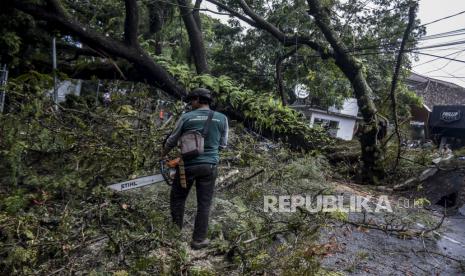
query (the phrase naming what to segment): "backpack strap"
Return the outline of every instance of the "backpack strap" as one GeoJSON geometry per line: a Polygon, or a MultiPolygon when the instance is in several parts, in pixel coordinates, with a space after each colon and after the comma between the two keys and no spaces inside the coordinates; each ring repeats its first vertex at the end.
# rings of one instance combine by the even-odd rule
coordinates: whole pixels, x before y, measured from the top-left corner
{"type": "Polygon", "coordinates": [[[201,135],[205,138],[207,136],[211,123],[214,113],[214,111],[210,110],[210,113],[209,111],[208,117],[206,121],[202,130],[201,135]]]}

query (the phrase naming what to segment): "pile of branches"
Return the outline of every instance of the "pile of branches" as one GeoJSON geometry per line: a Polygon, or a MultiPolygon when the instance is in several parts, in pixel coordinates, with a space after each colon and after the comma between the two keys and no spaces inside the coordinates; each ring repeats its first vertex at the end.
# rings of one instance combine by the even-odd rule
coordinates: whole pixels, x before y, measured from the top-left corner
{"type": "MultiPolygon", "coordinates": [[[[57,106],[50,99],[51,77],[34,72],[30,72],[11,81],[8,88],[9,100],[6,113],[0,116],[0,246],[0,272],[5,275],[44,274],[86,274],[94,272],[111,272],[123,275],[138,273],[151,274],[226,271],[256,272],[291,271],[298,273],[311,273],[320,271],[319,262],[320,255],[311,250],[324,217],[312,216],[303,213],[285,214],[264,214],[262,209],[263,195],[310,192],[325,185],[324,160],[304,153],[293,153],[282,145],[260,140],[258,136],[240,126],[235,130],[242,139],[231,138],[231,149],[223,153],[220,178],[237,168],[241,173],[229,179],[224,177],[218,188],[218,198],[210,231],[215,244],[203,255],[195,257],[187,251],[190,234],[180,233],[170,223],[168,201],[169,187],[161,185],[145,188],[144,192],[115,193],[105,188],[107,184],[157,172],[158,151],[172,124],[159,124],[155,109],[157,100],[149,96],[154,94],[145,87],[139,86],[128,95],[114,96],[110,107],[96,106],[94,97],[71,97],[57,106]],[[198,265],[199,261],[214,260],[210,255],[221,256],[209,265],[198,265]]],[[[195,209],[190,200],[186,216],[192,220],[195,209]]],[[[176,117],[178,109],[172,106],[176,117]]]]}

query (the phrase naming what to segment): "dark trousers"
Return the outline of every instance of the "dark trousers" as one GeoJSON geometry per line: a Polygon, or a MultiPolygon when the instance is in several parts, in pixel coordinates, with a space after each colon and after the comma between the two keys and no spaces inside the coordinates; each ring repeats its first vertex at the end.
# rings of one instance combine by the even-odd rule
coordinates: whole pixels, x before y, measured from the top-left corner
{"type": "Polygon", "coordinates": [[[170,206],[173,222],[180,228],[182,228],[185,208],[185,202],[191,188],[195,182],[196,187],[197,205],[197,211],[193,234],[193,240],[198,241],[203,241],[207,237],[209,214],[214,192],[215,181],[217,176],[217,169],[216,165],[206,164],[202,164],[191,166],[185,168],[187,184],[187,188],[181,187],[179,179],[179,173],[177,174],[171,190],[170,199],[170,206]]]}

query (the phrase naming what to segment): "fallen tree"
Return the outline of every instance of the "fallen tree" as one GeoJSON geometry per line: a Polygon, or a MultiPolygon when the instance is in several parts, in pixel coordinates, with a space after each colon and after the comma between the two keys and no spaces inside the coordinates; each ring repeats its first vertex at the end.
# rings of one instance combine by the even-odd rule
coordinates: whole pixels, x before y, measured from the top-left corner
{"type": "MultiPolygon", "coordinates": [[[[292,147],[306,150],[318,148],[330,144],[331,138],[321,131],[311,129],[302,117],[295,111],[283,105],[268,95],[258,95],[252,91],[242,88],[227,77],[214,77],[207,75],[194,75],[187,66],[176,64],[170,64],[170,61],[149,52],[141,46],[138,40],[138,8],[135,0],[125,0],[125,10],[124,35],[122,40],[110,37],[91,29],[73,18],[67,11],[59,0],[46,0],[38,4],[32,4],[27,1],[14,1],[14,7],[19,10],[31,15],[37,20],[44,20],[63,32],[71,35],[92,49],[92,56],[96,52],[109,61],[113,59],[120,59],[129,62],[135,70],[131,70],[131,75],[119,74],[130,80],[144,82],[162,90],[175,99],[182,99],[190,88],[201,86],[208,87],[217,94],[219,108],[235,119],[246,122],[245,124],[253,127],[264,135],[289,142],[292,147]]],[[[88,67],[74,76],[88,76],[95,72],[102,77],[109,74],[103,71],[101,66],[97,66],[93,69],[88,67]]],[[[197,72],[204,72],[208,69],[201,59],[196,58],[197,72]]],[[[185,15],[185,21],[196,25],[192,27],[197,30],[200,26],[185,15]]],[[[193,10],[184,5],[185,1],[179,1],[184,11],[188,12],[193,10]]],[[[115,71],[111,65],[105,64],[105,68],[115,71]]],[[[117,67],[115,63],[111,62],[113,67],[117,67]]]]}
{"type": "MultiPolygon", "coordinates": [[[[322,217],[314,215],[263,213],[261,206],[264,196],[272,191],[280,195],[290,191],[297,194],[328,188],[326,173],[327,168],[324,158],[305,153],[293,152],[276,144],[271,149],[261,146],[268,144],[242,127],[231,127],[230,147],[221,153],[234,158],[219,165],[219,178],[236,169],[239,173],[218,184],[217,204],[211,225],[211,235],[216,244],[201,254],[190,253],[186,242],[191,236],[180,233],[171,227],[168,203],[169,188],[162,183],[125,193],[117,193],[105,188],[109,184],[136,177],[156,173],[161,141],[175,122],[170,121],[169,126],[157,126],[158,114],[145,112],[155,107],[156,99],[150,94],[148,86],[135,84],[135,92],[123,96],[108,107],[96,107],[84,97],[70,97],[58,107],[61,112],[57,112],[46,91],[53,79],[48,75],[30,72],[10,80],[8,88],[11,94],[8,113],[0,115],[0,261],[0,274],[6,275],[94,273],[101,271],[123,275],[147,273],[151,275],[170,274],[196,274],[194,259],[198,258],[203,262],[217,262],[219,266],[211,268],[219,274],[233,274],[237,271],[259,272],[292,269],[298,272],[306,270],[320,270],[318,257],[299,254],[315,243],[322,217]],[[289,240],[290,246],[277,252],[272,245],[277,236],[289,240]],[[295,267],[288,264],[292,261],[306,263],[295,267]],[[276,264],[276,258],[283,260],[276,264]]],[[[195,211],[192,201],[186,203],[186,217],[193,218],[195,211]]]]}
{"type": "MultiPolygon", "coordinates": [[[[374,93],[367,80],[366,68],[361,60],[353,55],[341,37],[331,17],[331,8],[333,2],[314,0],[307,0],[308,14],[312,17],[306,21],[311,20],[321,33],[326,41],[320,42],[310,34],[308,29],[296,30],[292,33],[287,33],[279,26],[272,23],[255,11],[245,0],[229,1],[206,0],[219,8],[228,12],[231,16],[239,19],[258,29],[265,31],[285,46],[305,46],[313,50],[323,59],[332,59],[351,84],[363,119],[360,129],[360,137],[362,169],[362,176],[365,182],[376,184],[385,176],[384,163],[384,152],[381,141],[384,137],[387,124],[385,119],[379,115],[374,100],[374,93]]],[[[412,26],[415,15],[415,9],[412,7],[411,18],[412,26]]],[[[299,5],[288,3],[288,7],[299,5]]],[[[410,2],[409,5],[416,6],[415,2],[410,2]]],[[[276,73],[280,73],[279,66],[276,73]]]]}

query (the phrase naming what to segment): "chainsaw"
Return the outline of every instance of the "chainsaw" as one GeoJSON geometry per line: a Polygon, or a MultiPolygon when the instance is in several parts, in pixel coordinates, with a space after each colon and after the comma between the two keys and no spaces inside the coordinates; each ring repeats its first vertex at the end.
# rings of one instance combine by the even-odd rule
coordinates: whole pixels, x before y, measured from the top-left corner
{"type": "Polygon", "coordinates": [[[172,160],[160,160],[160,174],[146,176],[122,182],[113,184],[108,186],[108,188],[117,191],[125,191],[146,186],[154,184],[158,184],[164,182],[168,185],[172,186],[176,173],[176,167],[180,168],[179,169],[179,173],[181,186],[184,188],[186,187],[186,181],[183,161],[180,157],[172,160]]]}

